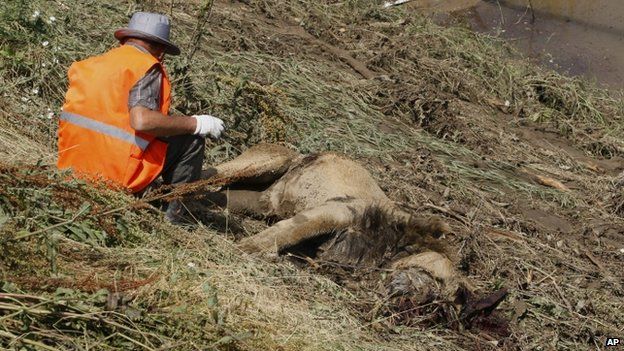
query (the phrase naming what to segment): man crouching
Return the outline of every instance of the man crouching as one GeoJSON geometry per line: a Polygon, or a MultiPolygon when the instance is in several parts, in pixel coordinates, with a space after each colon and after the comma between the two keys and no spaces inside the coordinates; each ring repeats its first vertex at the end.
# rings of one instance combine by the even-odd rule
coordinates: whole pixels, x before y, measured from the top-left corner
{"type": "MultiPolygon", "coordinates": [[[[103,54],[73,63],[69,71],[69,86],[61,114],[58,135],[58,169],[70,168],[82,178],[106,180],[127,189],[134,194],[139,193],[161,175],[164,184],[175,185],[191,182],[199,179],[204,156],[205,136],[219,138],[224,129],[223,120],[209,115],[169,116],[171,85],[162,62],[166,54],[179,55],[180,49],[169,41],[170,23],[166,16],[153,13],[137,12],[132,16],[128,28],[117,30],[114,35],[122,45],[103,54]]],[[[180,202],[172,202],[167,209],[166,217],[174,222],[182,210],[180,202]]]]}

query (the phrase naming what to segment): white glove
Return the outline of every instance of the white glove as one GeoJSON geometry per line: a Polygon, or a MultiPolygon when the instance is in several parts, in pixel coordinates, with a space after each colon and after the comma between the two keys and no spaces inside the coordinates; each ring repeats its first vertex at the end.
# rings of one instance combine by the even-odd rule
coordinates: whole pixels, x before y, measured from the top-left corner
{"type": "Polygon", "coordinates": [[[202,136],[210,135],[212,137],[216,139],[220,137],[225,128],[224,123],[221,119],[214,117],[210,115],[195,115],[191,117],[196,118],[197,124],[194,134],[202,136]]]}

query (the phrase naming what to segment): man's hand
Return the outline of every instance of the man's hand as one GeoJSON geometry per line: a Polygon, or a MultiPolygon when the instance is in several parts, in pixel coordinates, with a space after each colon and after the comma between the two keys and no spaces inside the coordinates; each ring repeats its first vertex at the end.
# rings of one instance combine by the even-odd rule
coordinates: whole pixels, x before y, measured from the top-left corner
{"type": "Polygon", "coordinates": [[[224,123],[221,119],[214,117],[210,115],[195,115],[191,117],[196,119],[197,123],[194,134],[202,136],[210,135],[212,138],[216,139],[220,137],[225,128],[224,123]]]}
{"type": "Polygon", "coordinates": [[[215,139],[220,137],[225,128],[222,120],[218,118],[208,115],[184,116],[168,116],[163,114],[158,111],[153,111],[141,106],[135,106],[130,111],[130,124],[132,128],[138,131],[145,132],[157,136],[170,136],[188,134],[193,134],[203,136],[209,135],[215,139]]]}

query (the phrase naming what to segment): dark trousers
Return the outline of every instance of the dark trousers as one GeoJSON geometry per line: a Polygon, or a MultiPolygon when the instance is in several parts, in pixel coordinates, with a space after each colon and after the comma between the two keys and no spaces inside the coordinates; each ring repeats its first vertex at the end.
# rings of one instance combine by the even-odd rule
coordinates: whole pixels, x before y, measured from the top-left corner
{"type": "Polygon", "coordinates": [[[199,179],[201,174],[202,164],[204,159],[205,141],[204,137],[193,135],[180,135],[170,137],[160,138],[168,143],[168,147],[164,166],[161,174],[164,185],[175,185],[187,183],[195,181],[199,179]]]}
{"type": "MultiPolygon", "coordinates": [[[[161,176],[165,185],[179,185],[199,180],[201,173],[204,157],[205,145],[205,141],[204,137],[193,135],[179,135],[160,139],[168,143],[168,147],[165,162],[161,176]]],[[[165,216],[171,223],[182,223],[186,212],[184,206],[180,200],[173,200],[168,204],[165,216]]]]}

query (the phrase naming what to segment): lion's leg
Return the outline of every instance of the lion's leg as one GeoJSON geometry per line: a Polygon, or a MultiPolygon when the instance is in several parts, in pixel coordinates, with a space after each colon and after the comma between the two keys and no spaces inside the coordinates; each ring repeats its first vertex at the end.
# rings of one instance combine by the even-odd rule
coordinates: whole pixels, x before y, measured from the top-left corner
{"type": "Polygon", "coordinates": [[[344,229],[354,222],[355,216],[363,211],[365,204],[357,201],[347,203],[333,202],[327,202],[322,205],[302,212],[289,219],[283,220],[255,235],[244,239],[240,242],[239,246],[242,250],[250,253],[259,252],[263,252],[278,253],[287,248],[326,233],[336,230],[344,229]]]}
{"type": "Polygon", "coordinates": [[[298,153],[284,146],[272,144],[259,144],[250,148],[234,159],[209,169],[204,172],[205,177],[214,177],[226,179],[230,179],[232,183],[255,184],[265,184],[273,182],[284,174],[298,155],[298,153]]]}
{"type": "Polygon", "coordinates": [[[208,193],[204,196],[202,201],[209,206],[216,206],[227,209],[232,212],[246,214],[254,216],[265,216],[270,210],[268,203],[262,199],[263,192],[259,191],[240,189],[227,189],[217,192],[208,193]]]}

